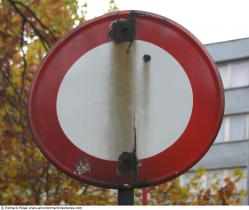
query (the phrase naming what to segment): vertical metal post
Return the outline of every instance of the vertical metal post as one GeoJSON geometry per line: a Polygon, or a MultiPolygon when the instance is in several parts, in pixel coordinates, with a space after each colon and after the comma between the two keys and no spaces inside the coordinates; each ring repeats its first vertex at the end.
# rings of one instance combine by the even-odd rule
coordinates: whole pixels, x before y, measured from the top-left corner
{"type": "Polygon", "coordinates": [[[132,188],[128,189],[118,189],[118,205],[134,205],[134,189],[132,188]]]}
{"type": "Polygon", "coordinates": [[[143,205],[147,205],[148,203],[148,196],[147,198],[148,194],[148,189],[147,188],[143,188],[142,191],[142,203],[143,205]]]}

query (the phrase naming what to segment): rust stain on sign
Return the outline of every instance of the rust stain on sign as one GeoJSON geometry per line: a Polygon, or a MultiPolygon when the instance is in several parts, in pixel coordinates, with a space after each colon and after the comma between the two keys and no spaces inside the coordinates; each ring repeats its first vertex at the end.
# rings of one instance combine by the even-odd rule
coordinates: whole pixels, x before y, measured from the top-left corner
{"type": "Polygon", "coordinates": [[[132,152],[123,152],[119,157],[119,164],[117,170],[118,175],[121,175],[125,173],[129,173],[129,172],[133,173],[133,181],[135,184],[138,180],[137,181],[138,175],[138,162],[136,153],[136,149],[137,143],[136,145],[137,138],[136,134],[135,117],[134,118],[134,147],[132,152]]]}

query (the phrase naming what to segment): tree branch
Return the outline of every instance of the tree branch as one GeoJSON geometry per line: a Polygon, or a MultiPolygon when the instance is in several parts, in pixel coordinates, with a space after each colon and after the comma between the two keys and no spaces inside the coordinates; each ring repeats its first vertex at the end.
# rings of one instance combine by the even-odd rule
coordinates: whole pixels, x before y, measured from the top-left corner
{"type": "Polygon", "coordinates": [[[23,66],[23,70],[21,78],[21,85],[20,94],[18,98],[19,101],[22,95],[24,90],[25,80],[26,70],[27,68],[26,53],[25,53],[23,48],[24,44],[24,33],[26,21],[24,19],[22,20],[21,31],[20,43],[20,47],[22,54],[23,66]]]}
{"type": "MultiPolygon", "coordinates": [[[[40,39],[41,41],[42,39],[42,43],[44,43],[44,40],[45,42],[48,46],[50,49],[51,45],[50,47],[50,42],[48,40],[36,27],[33,22],[28,19],[17,6],[15,1],[11,0],[8,0],[10,4],[21,17],[22,19],[28,23],[29,23],[29,24],[32,28],[36,34],[40,39]]],[[[43,45],[46,51],[48,50],[46,46],[46,45],[43,44],[43,45]]]]}
{"type": "MultiPolygon", "coordinates": [[[[8,83],[11,87],[16,95],[21,99],[20,97],[20,93],[16,88],[12,81],[11,81],[9,77],[10,77],[10,75],[2,70],[1,68],[0,71],[3,77],[8,83]]],[[[23,101],[22,99],[22,103],[27,104],[23,101]]]]}
{"type": "Polygon", "coordinates": [[[57,41],[57,38],[51,30],[42,22],[30,8],[26,5],[19,1],[12,1],[16,4],[18,4],[25,8],[34,18],[44,29],[48,31],[52,38],[54,42],[57,41]]]}

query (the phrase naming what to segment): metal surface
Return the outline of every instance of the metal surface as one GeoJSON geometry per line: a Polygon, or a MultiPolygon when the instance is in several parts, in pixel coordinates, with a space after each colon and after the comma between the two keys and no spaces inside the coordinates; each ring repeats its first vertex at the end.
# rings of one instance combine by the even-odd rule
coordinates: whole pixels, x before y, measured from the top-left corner
{"type": "Polygon", "coordinates": [[[69,69],[61,82],[57,97],[57,114],[60,125],[62,129],[70,141],[80,149],[96,157],[107,160],[117,161],[123,152],[133,152],[135,145],[135,130],[136,132],[136,155],[139,160],[156,155],[168,148],[178,139],[186,128],[192,114],[193,102],[193,95],[191,85],[185,71],[175,58],[160,48],[150,43],[143,41],[137,40],[132,43],[129,53],[126,52],[130,44],[124,43],[117,45],[111,42],[103,44],[89,51],[79,58],[69,69]],[[151,61],[144,62],[143,56],[148,54],[152,57],[151,61]]]}
{"type": "Polygon", "coordinates": [[[174,22],[163,17],[148,13],[136,11],[125,11],[109,14],[95,19],[75,29],[59,42],[55,46],[42,62],[34,81],[31,91],[29,105],[29,113],[32,130],[39,146],[46,157],[67,174],[81,181],[103,187],[125,189],[129,187],[141,187],[155,185],[171,179],[186,171],[198,161],[208,150],[217,134],[222,119],[224,108],[224,98],[221,82],[215,66],[202,45],[186,30],[174,22]],[[129,38],[116,40],[111,32],[116,22],[121,20],[123,25],[127,24],[128,28],[125,32],[129,38]]]}

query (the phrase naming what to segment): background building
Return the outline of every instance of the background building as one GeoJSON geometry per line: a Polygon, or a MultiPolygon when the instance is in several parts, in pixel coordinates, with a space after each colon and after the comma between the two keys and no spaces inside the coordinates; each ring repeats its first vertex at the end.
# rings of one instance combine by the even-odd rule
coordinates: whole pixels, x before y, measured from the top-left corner
{"type": "MultiPolygon", "coordinates": [[[[249,110],[249,38],[241,39],[205,45],[207,50],[208,50],[218,67],[222,80],[225,91],[225,110],[223,122],[215,142],[209,151],[202,160],[197,163],[187,174],[182,176],[181,179],[184,183],[191,175],[194,170],[200,167],[203,167],[208,170],[208,175],[209,177],[216,173],[219,176],[227,176],[235,168],[240,168],[244,171],[246,178],[238,184],[238,188],[249,189],[249,110]]],[[[203,185],[209,185],[212,179],[203,180],[203,185]]],[[[249,199],[245,202],[248,203],[249,199]]]]}

